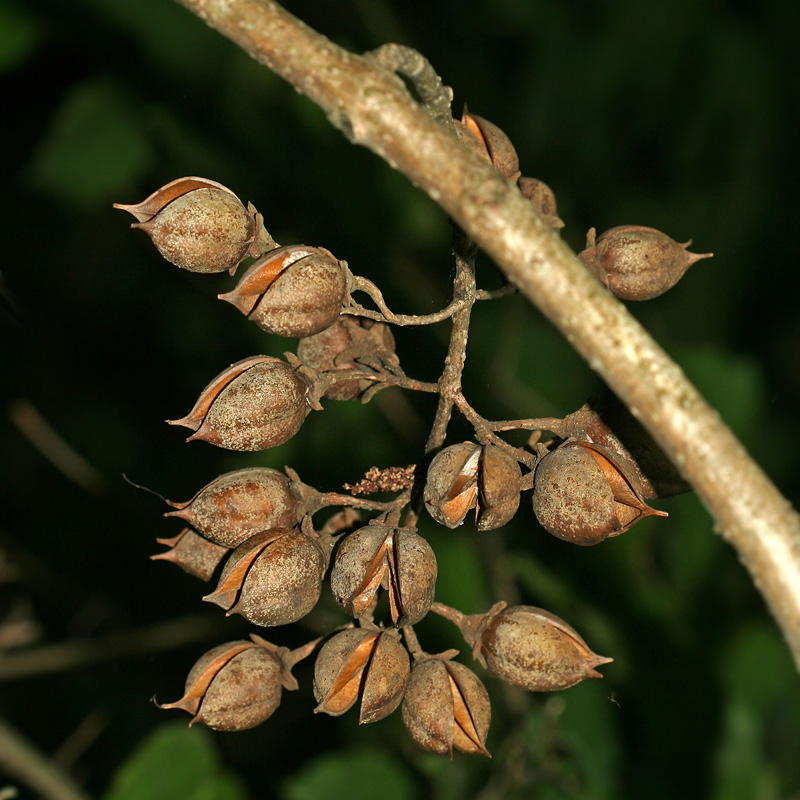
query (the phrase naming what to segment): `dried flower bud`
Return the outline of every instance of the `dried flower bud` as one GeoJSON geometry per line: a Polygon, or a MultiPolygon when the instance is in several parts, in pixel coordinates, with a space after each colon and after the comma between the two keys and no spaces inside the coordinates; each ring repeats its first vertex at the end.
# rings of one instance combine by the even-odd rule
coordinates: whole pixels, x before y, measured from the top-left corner
{"type": "Polygon", "coordinates": [[[409,655],[395,631],[372,631],[361,628],[351,628],[335,634],[322,648],[317,658],[314,674],[314,694],[319,704],[315,711],[338,716],[350,709],[361,694],[360,724],[376,722],[391,714],[401,702],[410,671],[409,655]]]}
{"type": "Polygon", "coordinates": [[[528,199],[534,209],[557,234],[564,227],[564,223],[558,215],[555,196],[551,188],[543,182],[533,178],[521,177],[517,183],[524,197],[528,199]]]}
{"type": "Polygon", "coordinates": [[[470,509],[475,508],[477,529],[482,531],[496,529],[507,523],[515,514],[519,505],[521,472],[518,462],[506,451],[495,445],[480,446],[472,442],[465,442],[445,448],[435,457],[429,466],[424,493],[425,508],[437,522],[451,528],[461,525],[470,509]]]}
{"type": "Polygon", "coordinates": [[[648,227],[628,225],[612,228],[597,238],[594,227],[587,233],[587,248],[578,255],[587,268],[618,297],[624,300],[648,300],[661,295],[676,284],[692,264],[701,259],[712,257],[711,253],[701,255],[688,252],[686,248],[691,244],[691,240],[681,245],[662,232],[648,227]]]}
{"type": "Polygon", "coordinates": [[[226,449],[244,451],[262,450],[285,443],[299,430],[309,409],[306,399],[307,385],[293,367],[279,359],[267,356],[255,356],[236,363],[213,379],[203,392],[191,412],[180,420],[169,420],[169,424],[184,426],[195,431],[187,440],[202,440],[226,449]]]}
{"type": "Polygon", "coordinates": [[[457,625],[473,650],[473,657],[507,683],[532,691],[553,691],[568,688],[587,678],[602,678],[595,668],[614,660],[595,654],[575,630],[560,618],[545,610],[529,606],[515,606],[507,609],[505,601],[492,607],[486,614],[464,615],[454,609],[439,604],[433,609],[457,625]]]}
{"type": "Polygon", "coordinates": [[[115,208],[128,211],[140,221],[131,226],[142,229],[149,235],[164,258],[179,267],[193,272],[214,273],[234,269],[247,255],[255,236],[256,225],[254,219],[235,194],[221,184],[201,178],[189,177],[173,181],[155,192],[139,205],[114,204],[115,208]]]}
{"type": "Polygon", "coordinates": [[[533,509],[538,521],[547,531],[561,539],[580,545],[592,545],[625,532],[648,515],[667,516],[666,512],[655,510],[644,502],[639,482],[634,472],[620,456],[592,443],[577,441],[568,441],[556,450],[544,456],[536,468],[533,498],[533,509]]]}
{"type": "Polygon", "coordinates": [[[373,381],[366,379],[347,379],[348,372],[362,364],[369,366],[395,365],[398,361],[394,354],[395,342],[390,327],[384,323],[350,317],[338,319],[332,326],[314,335],[301,339],[297,348],[297,357],[306,365],[320,372],[341,374],[325,391],[325,396],[334,400],[352,400],[374,385],[373,381]]]}
{"type": "Polygon", "coordinates": [[[374,524],[365,526],[344,539],[339,547],[330,578],[331,589],[336,600],[352,616],[360,616],[372,602],[380,586],[388,591],[391,617],[396,628],[416,623],[426,615],[434,598],[437,567],[435,556],[428,542],[409,528],[396,528],[374,524]]]}
{"type": "Polygon", "coordinates": [[[210,580],[222,560],[228,552],[229,548],[212,542],[187,527],[174,538],[157,538],[157,542],[171,548],[163,552],[150,556],[151,560],[159,560],[170,561],[176,564],[187,573],[204,581],[210,580]]]}
{"type": "Polygon", "coordinates": [[[498,126],[483,118],[468,113],[465,108],[461,121],[482,143],[489,155],[493,166],[500,174],[516,182],[520,175],[518,155],[509,138],[498,126]]]}
{"type": "Polygon", "coordinates": [[[212,542],[227,548],[234,548],[256,533],[276,527],[290,527],[297,522],[296,515],[297,500],[291,492],[289,478],[274,469],[253,467],[223,474],[198,492],[191,500],[185,503],[169,503],[177,509],[164,515],[180,518],[197,530],[212,542]]]}
{"type": "Polygon", "coordinates": [[[466,753],[490,756],[484,746],[492,715],[487,691],[476,675],[466,667],[454,661],[433,657],[415,662],[408,681],[402,707],[403,721],[410,736],[422,749],[441,755],[448,754],[452,757],[453,746],[466,753]]]}
{"type": "Polygon", "coordinates": [[[305,337],[320,332],[334,323],[340,314],[346,288],[345,274],[339,262],[326,250],[300,245],[272,249],[259,258],[247,269],[234,290],[218,297],[235,306],[250,319],[268,332],[287,337],[305,337]]]}
{"type": "Polygon", "coordinates": [[[165,709],[181,709],[193,715],[190,725],[199,722],[213,729],[224,731],[240,731],[255,727],[271,716],[280,704],[282,688],[295,691],[298,686],[290,671],[295,662],[306,655],[304,647],[291,653],[287,648],[275,646],[254,635],[251,642],[244,640],[227,643],[214,648],[203,655],[192,668],[188,676],[184,696],[176,702],[160,705],[165,709]]]}
{"type": "Polygon", "coordinates": [[[277,528],[252,536],[233,551],[225,565],[216,590],[202,599],[216,604],[226,610],[227,615],[238,613],[254,624],[262,626],[275,626],[289,624],[300,619],[310,612],[319,599],[322,581],[327,564],[326,557],[318,543],[310,536],[302,532],[285,528],[277,528]]]}

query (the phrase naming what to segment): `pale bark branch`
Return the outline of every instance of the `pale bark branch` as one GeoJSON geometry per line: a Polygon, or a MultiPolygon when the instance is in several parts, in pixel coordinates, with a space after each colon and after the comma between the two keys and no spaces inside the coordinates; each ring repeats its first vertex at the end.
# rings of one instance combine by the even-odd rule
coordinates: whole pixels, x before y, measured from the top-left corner
{"type": "Polygon", "coordinates": [[[800,668],[800,518],[677,366],[622,306],[588,273],[565,244],[536,215],[516,187],[474,156],[417,106],[399,78],[370,59],[346,52],[267,0],[177,0],[320,105],[335,126],[354,142],[369,148],[419,186],[453,218],[503,270],[510,281],[548,317],[648,429],[698,493],[715,520],[717,531],[734,547],[769,605],[800,668]]]}

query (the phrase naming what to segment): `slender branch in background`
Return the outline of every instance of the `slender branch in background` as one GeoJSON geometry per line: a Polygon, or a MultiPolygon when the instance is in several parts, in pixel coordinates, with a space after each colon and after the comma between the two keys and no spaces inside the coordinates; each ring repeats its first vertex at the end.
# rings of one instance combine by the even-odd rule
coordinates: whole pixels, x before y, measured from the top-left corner
{"type": "Polygon", "coordinates": [[[770,607],[800,668],[800,518],[677,366],[626,310],[591,276],[564,242],[539,218],[517,188],[464,147],[416,103],[396,74],[378,66],[375,58],[361,57],[339,48],[269,0],[177,0],[319,105],[349,140],[368,147],[419,186],[499,265],[509,280],[557,326],[576,349],[645,426],[697,492],[715,520],[718,532],[735,548],[770,607]]]}
{"type": "Polygon", "coordinates": [[[61,436],[42,416],[33,405],[24,400],[18,400],[10,404],[7,412],[10,420],[37,450],[59,471],[85,491],[96,494],[105,488],[105,480],[101,473],[72,448],[61,436]]]}
{"type": "MultiPolygon", "coordinates": [[[[0,769],[15,780],[29,787],[39,795],[48,800],[90,800],[89,796],[75,783],[69,775],[60,769],[17,731],[0,718],[0,769]]],[[[15,795],[5,795],[11,797],[15,795]]]]}
{"type": "Polygon", "coordinates": [[[0,682],[9,680],[59,672],[103,661],[175,648],[213,637],[223,628],[223,622],[204,614],[178,618],[144,628],[126,631],[90,640],[72,640],[29,648],[15,652],[5,653],[0,661],[0,682]]]}

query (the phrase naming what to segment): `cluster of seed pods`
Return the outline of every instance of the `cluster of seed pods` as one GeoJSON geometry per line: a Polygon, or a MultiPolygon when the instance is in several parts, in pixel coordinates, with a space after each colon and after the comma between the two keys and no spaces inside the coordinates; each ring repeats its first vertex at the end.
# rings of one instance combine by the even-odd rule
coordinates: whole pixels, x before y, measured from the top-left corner
{"type": "MultiPolygon", "coordinates": [[[[396,501],[359,505],[380,512],[365,525],[343,495],[323,494],[302,482],[295,472],[253,467],[223,474],[167,513],[186,525],[177,536],[157,540],[168,548],[152,558],[172,562],[199,579],[218,583],[203,599],[262,628],[293,624],[314,610],[328,581],[331,595],[350,621],[323,637],[291,651],[255,635],[211,648],[190,670],[183,698],[161,707],[186,710],[194,721],[226,732],[250,728],[268,719],[278,708],[283,691],[299,688],[291,669],[316,650],[313,684],[317,712],[337,716],[358,705],[359,723],[377,722],[402,705],[402,718],[412,739],[427,751],[452,755],[453,749],[485,755],[491,712],[488,694],[477,673],[455,660],[458,651],[430,654],[422,650],[413,629],[431,610],[456,624],[481,667],[511,685],[533,692],[563,690],[587,678],[602,677],[596,669],[612,660],[595,654],[569,624],[542,608],[497,604],[485,613],[469,616],[435,601],[438,566],[434,551],[414,526],[415,513],[400,523],[400,512],[417,498],[436,522],[454,530],[473,515],[478,532],[499,530],[519,511],[522,492],[531,490],[533,512],[544,530],[574,545],[593,545],[623,533],[647,515],[664,515],[645,502],[688,489],[648,436],[620,406],[601,412],[587,406],[562,420],[544,420],[538,429],[554,436],[523,451],[476,427],[476,438],[439,449],[423,477],[396,467],[376,472],[361,482],[359,491],[398,491],[396,501]],[[312,518],[320,509],[340,505],[345,508],[317,529],[312,518]]],[[[253,259],[233,290],[219,295],[269,334],[299,338],[296,356],[252,356],[229,366],[210,381],[187,416],[169,422],[192,430],[190,438],[235,451],[257,451],[281,445],[297,434],[310,410],[322,410],[321,400],[364,400],[384,385],[414,386],[399,366],[390,325],[352,312],[350,293],[358,284],[347,265],[324,248],[299,245],[279,247],[264,229],[261,215],[220,183],[190,176],[171,182],[139,204],[127,207],[167,261],[189,271],[233,274],[244,259],[253,259]]],[[[657,230],[623,225],[597,237],[592,229],[580,260],[615,294],[630,301],[657,296],[675,283],[698,258],[657,230]]],[[[562,227],[552,191],[543,182],[521,176],[517,155],[507,136],[491,122],[465,112],[455,126],[459,140],[518,187],[556,234],[562,227]]]]}

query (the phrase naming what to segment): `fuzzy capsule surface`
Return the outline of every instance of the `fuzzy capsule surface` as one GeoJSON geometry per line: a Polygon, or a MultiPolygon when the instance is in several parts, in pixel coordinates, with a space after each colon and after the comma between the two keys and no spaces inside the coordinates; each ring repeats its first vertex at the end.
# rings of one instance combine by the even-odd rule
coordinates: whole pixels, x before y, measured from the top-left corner
{"type": "Polygon", "coordinates": [[[326,561],[321,549],[315,540],[301,531],[285,529],[274,529],[251,537],[232,552],[223,569],[217,590],[203,599],[218,604],[230,614],[237,613],[253,624],[266,627],[290,624],[300,619],[310,612],[319,600],[326,561]]]}
{"type": "MultiPolygon", "coordinates": [[[[300,428],[309,410],[306,400],[308,386],[290,365],[278,359],[263,357],[237,374],[220,388],[213,381],[198,402],[202,403],[206,394],[210,395],[205,402],[207,408],[199,426],[189,440],[199,439],[226,449],[240,451],[254,451],[268,449],[284,443],[294,436],[300,428]]],[[[180,421],[172,424],[185,424],[180,421]]]]}
{"type": "Polygon", "coordinates": [[[569,688],[585,679],[603,677],[594,667],[611,661],[592,652],[577,632],[556,616],[538,608],[527,606],[514,606],[491,617],[479,638],[476,655],[493,673],[508,683],[532,691],[553,691],[569,688]]]}
{"type": "Polygon", "coordinates": [[[151,238],[162,256],[171,263],[185,270],[203,273],[216,273],[232,269],[245,257],[252,241],[252,220],[245,207],[234,194],[214,187],[195,189],[179,197],[168,204],[150,220],[134,225],[143,229],[151,238]]]}
{"type": "Polygon", "coordinates": [[[435,657],[415,664],[409,678],[402,706],[402,718],[408,733],[418,746],[432,753],[452,756],[453,747],[467,753],[488,755],[485,746],[491,719],[491,707],[487,691],[476,675],[466,667],[456,662],[442,660],[435,657]]]}
{"type": "Polygon", "coordinates": [[[230,472],[220,476],[198,492],[189,502],[181,505],[167,515],[181,518],[213,543],[233,549],[255,533],[277,527],[291,527],[296,521],[295,511],[297,502],[289,487],[289,479],[275,469],[254,467],[230,472]]]}
{"type": "Polygon", "coordinates": [[[255,727],[270,717],[280,704],[283,686],[281,661],[275,653],[246,641],[237,641],[220,645],[208,651],[193,666],[187,678],[184,697],[175,703],[165,704],[160,707],[182,709],[194,715],[189,725],[199,722],[212,729],[223,731],[240,731],[255,727]]]}

